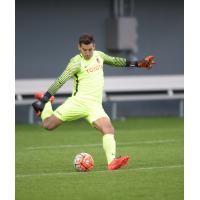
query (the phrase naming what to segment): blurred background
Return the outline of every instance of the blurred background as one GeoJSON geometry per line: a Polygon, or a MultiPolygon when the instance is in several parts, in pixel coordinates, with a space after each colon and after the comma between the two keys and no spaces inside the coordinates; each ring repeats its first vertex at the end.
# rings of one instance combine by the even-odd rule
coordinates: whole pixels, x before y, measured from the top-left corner
{"type": "MultiPolygon", "coordinates": [[[[79,36],[84,33],[89,33],[93,34],[96,40],[96,48],[110,55],[124,57],[130,59],[140,59],[147,55],[155,55],[157,64],[152,70],[147,71],[136,69],[120,69],[108,66],[104,67],[105,76],[135,76],[172,75],[184,75],[184,0],[170,0],[166,1],[154,0],[99,0],[94,1],[90,0],[76,0],[72,1],[58,0],[45,0],[41,1],[37,0],[16,0],[16,14],[15,18],[16,22],[16,71],[15,69],[16,80],[27,79],[34,79],[57,78],[62,72],[66,66],[70,58],[78,53],[77,44],[79,36]]],[[[140,116],[180,116],[180,99],[173,100],[137,101],[131,101],[121,102],[117,104],[117,118],[122,118],[140,116]]],[[[16,123],[28,123],[28,113],[31,105],[16,105],[16,123]]],[[[112,113],[112,102],[104,102],[104,108],[110,116],[112,113]]],[[[34,119],[35,124],[38,119],[34,119]]]]}

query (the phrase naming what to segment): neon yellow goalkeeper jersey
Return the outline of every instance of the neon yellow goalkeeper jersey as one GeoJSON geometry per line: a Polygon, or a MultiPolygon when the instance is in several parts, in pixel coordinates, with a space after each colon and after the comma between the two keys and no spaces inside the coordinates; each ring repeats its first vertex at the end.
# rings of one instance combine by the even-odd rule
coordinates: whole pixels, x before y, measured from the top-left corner
{"type": "Polygon", "coordinates": [[[118,67],[125,67],[126,65],[126,59],[117,57],[111,57],[100,51],[94,51],[93,55],[89,60],[85,60],[83,56],[81,54],[77,55],[72,58],[64,71],[56,81],[52,84],[48,90],[48,91],[51,95],[55,95],[58,90],[65,82],[71,78],[75,79],[74,80],[74,87],[72,95],[87,101],[88,100],[99,102],[103,102],[102,101],[104,82],[104,78],[103,65],[104,63],[110,65],[118,67]]]}

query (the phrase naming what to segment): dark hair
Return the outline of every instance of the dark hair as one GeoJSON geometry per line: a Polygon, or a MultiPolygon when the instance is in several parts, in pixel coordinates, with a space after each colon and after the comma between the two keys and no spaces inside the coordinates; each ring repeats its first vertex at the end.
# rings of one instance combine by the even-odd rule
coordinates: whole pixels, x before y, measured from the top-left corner
{"type": "Polygon", "coordinates": [[[79,45],[84,44],[89,45],[87,44],[95,43],[94,37],[92,35],[88,34],[84,34],[80,36],[79,41],[79,45]]]}

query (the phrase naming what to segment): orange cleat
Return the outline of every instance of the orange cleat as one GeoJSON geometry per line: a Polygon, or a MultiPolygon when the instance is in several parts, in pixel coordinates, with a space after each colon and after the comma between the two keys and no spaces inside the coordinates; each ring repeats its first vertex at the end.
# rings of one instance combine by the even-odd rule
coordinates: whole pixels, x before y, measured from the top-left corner
{"type": "MultiPolygon", "coordinates": [[[[39,92],[35,93],[35,94],[34,98],[38,100],[41,100],[43,98],[44,94],[43,92],[39,92]]],[[[55,101],[55,97],[53,96],[51,96],[49,100],[50,100],[51,104],[52,103],[55,101]]]]}
{"type": "Polygon", "coordinates": [[[121,156],[117,158],[115,158],[110,164],[109,163],[107,167],[108,169],[109,170],[116,170],[128,164],[128,161],[130,157],[128,156],[121,156]]]}

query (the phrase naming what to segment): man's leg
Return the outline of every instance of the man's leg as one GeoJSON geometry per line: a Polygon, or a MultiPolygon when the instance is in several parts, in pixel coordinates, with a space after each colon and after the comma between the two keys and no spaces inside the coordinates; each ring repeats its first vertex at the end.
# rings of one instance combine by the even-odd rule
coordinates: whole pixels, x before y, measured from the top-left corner
{"type": "Polygon", "coordinates": [[[63,122],[55,116],[53,115],[45,119],[42,123],[42,127],[48,130],[53,130],[62,124],[63,122]]]}
{"type": "Polygon", "coordinates": [[[42,126],[48,130],[53,130],[64,122],[76,120],[78,119],[87,117],[87,108],[77,98],[73,97],[69,97],[68,99],[53,111],[52,108],[51,103],[49,102],[46,104],[44,109],[41,115],[42,121],[42,126]]]}
{"type": "MultiPolygon", "coordinates": [[[[41,117],[42,121],[42,127],[48,130],[52,130],[59,126],[61,123],[62,125],[62,120],[61,120],[57,117],[55,116],[53,111],[52,108],[52,103],[54,102],[55,98],[56,97],[52,96],[51,97],[47,103],[46,103],[42,112],[36,112],[36,115],[41,117]]],[[[37,92],[35,95],[35,99],[40,100],[44,97],[44,93],[42,92],[37,92]]]]}
{"type": "Polygon", "coordinates": [[[42,127],[48,130],[52,130],[56,128],[64,122],[58,118],[54,115],[53,116],[53,112],[51,102],[50,102],[46,103],[46,104],[43,111],[42,112],[41,116],[42,120],[42,127]]]}
{"type": "Polygon", "coordinates": [[[103,135],[103,147],[106,154],[108,165],[108,169],[111,170],[115,170],[125,165],[127,165],[129,157],[127,156],[116,158],[116,144],[114,136],[114,129],[111,122],[109,118],[103,117],[93,122],[94,127],[100,131],[103,135]]]}
{"type": "Polygon", "coordinates": [[[109,163],[115,158],[116,154],[116,144],[114,136],[114,129],[112,125],[112,124],[108,118],[104,117],[101,118],[97,120],[93,123],[95,128],[100,131],[103,135],[103,148],[106,154],[107,160],[108,164],[109,163]]]}

